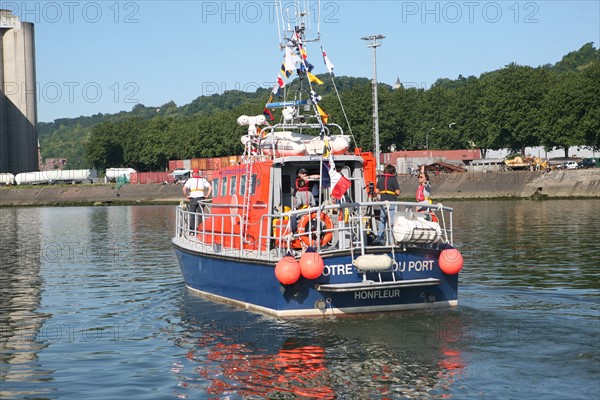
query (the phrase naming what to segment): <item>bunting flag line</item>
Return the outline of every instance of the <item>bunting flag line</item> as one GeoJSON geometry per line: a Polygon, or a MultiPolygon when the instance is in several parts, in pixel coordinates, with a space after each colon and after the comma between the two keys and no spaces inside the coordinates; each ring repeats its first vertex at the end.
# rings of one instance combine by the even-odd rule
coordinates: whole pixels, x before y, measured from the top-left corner
{"type": "Polygon", "coordinates": [[[290,77],[292,74],[292,70],[287,70],[285,69],[285,65],[283,62],[280,68],[280,75],[286,76],[285,77],[286,79],[290,77]]]}
{"type": "Polygon", "coordinates": [[[269,101],[266,103],[271,103],[273,99],[274,94],[275,95],[279,98],[283,97],[282,96],[282,86],[281,88],[277,82],[273,87],[272,92],[270,96],[269,101]]]}
{"type": "Polygon", "coordinates": [[[327,124],[328,122],[329,115],[323,111],[323,110],[317,103],[316,108],[317,106],[317,110],[324,124],[327,124]]]}
{"type": "Polygon", "coordinates": [[[268,108],[264,108],[263,113],[264,116],[271,121],[273,121],[275,119],[271,112],[268,108]]]}
{"type": "Polygon", "coordinates": [[[284,62],[282,65],[282,70],[289,71],[290,75],[285,76],[290,77],[292,71],[296,69],[296,64],[302,61],[296,54],[294,54],[291,48],[286,46],[285,54],[284,58],[284,62]]]}
{"type": "Polygon", "coordinates": [[[307,54],[305,49],[304,48],[302,41],[298,32],[294,32],[294,34],[292,38],[292,42],[296,44],[300,52],[302,59],[305,60],[307,59],[307,54]]]}
{"type": "Polygon", "coordinates": [[[323,156],[322,154],[323,159],[328,158],[329,158],[330,154],[331,148],[327,139],[324,140],[323,152],[323,156]]]}
{"type": "Polygon", "coordinates": [[[319,85],[323,84],[323,81],[321,80],[310,72],[307,72],[307,75],[309,79],[309,81],[315,83],[319,85]]]}
{"type": "Polygon", "coordinates": [[[310,95],[311,100],[313,104],[318,104],[322,99],[323,98],[319,95],[313,90],[311,90],[310,95]]]}
{"type": "Polygon", "coordinates": [[[322,46],[321,47],[324,62],[328,70],[331,75],[335,75],[333,73],[334,64],[328,59],[327,55],[322,46]]]}

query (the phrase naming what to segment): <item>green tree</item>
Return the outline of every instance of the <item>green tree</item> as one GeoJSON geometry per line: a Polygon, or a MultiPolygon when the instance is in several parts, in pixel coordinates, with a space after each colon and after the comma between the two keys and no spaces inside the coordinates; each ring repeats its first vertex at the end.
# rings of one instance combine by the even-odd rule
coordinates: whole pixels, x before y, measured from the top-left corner
{"type": "Polygon", "coordinates": [[[85,159],[88,164],[97,169],[104,170],[110,167],[119,167],[124,166],[124,151],[123,146],[119,139],[119,128],[117,123],[106,122],[95,126],[92,130],[92,134],[89,141],[85,144],[85,159]]]}
{"type": "Polygon", "coordinates": [[[510,64],[496,74],[482,78],[483,98],[481,104],[482,125],[487,131],[485,135],[495,146],[508,148],[524,155],[525,147],[534,146],[540,143],[542,115],[542,102],[549,86],[549,73],[546,69],[526,67],[510,64]]]}

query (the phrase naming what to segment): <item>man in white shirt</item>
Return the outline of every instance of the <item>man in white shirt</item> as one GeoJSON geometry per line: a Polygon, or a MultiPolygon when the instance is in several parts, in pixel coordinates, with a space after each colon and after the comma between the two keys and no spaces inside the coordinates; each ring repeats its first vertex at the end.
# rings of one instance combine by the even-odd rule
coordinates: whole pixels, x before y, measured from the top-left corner
{"type": "MultiPolygon", "coordinates": [[[[189,200],[188,211],[196,213],[200,210],[201,205],[199,202],[208,198],[209,198],[212,192],[212,187],[206,179],[200,176],[198,169],[194,169],[192,173],[192,177],[187,180],[184,185],[182,190],[185,197],[189,200]]],[[[189,219],[189,230],[196,230],[197,225],[195,215],[192,215],[189,219]]]]}

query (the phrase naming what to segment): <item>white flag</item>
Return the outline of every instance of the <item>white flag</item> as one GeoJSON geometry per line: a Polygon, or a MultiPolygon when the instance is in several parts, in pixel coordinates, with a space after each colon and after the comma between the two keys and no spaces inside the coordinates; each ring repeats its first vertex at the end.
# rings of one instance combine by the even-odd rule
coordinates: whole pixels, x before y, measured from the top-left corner
{"type": "Polygon", "coordinates": [[[322,47],[321,47],[323,58],[327,68],[330,74],[334,74],[333,73],[334,64],[330,61],[322,47]]]}
{"type": "Polygon", "coordinates": [[[285,58],[284,62],[285,66],[285,70],[290,71],[292,71],[296,69],[296,64],[301,61],[299,57],[295,54],[293,52],[289,47],[286,47],[285,54],[285,58]]]}

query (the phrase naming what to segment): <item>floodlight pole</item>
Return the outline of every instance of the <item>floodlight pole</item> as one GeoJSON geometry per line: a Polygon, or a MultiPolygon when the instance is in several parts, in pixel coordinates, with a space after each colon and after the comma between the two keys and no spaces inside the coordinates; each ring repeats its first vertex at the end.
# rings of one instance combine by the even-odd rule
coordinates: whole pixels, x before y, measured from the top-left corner
{"type": "Polygon", "coordinates": [[[380,164],[380,150],[379,135],[378,112],[378,103],[377,80],[376,50],[377,47],[381,45],[381,40],[386,37],[378,33],[378,35],[372,35],[360,38],[363,40],[367,41],[367,46],[373,48],[373,68],[372,91],[373,113],[373,121],[374,141],[376,164],[377,173],[381,171],[380,164]]]}
{"type": "Polygon", "coordinates": [[[426,148],[427,152],[429,150],[429,146],[428,137],[430,132],[436,129],[432,127],[432,128],[429,129],[426,134],[426,148]]]}

